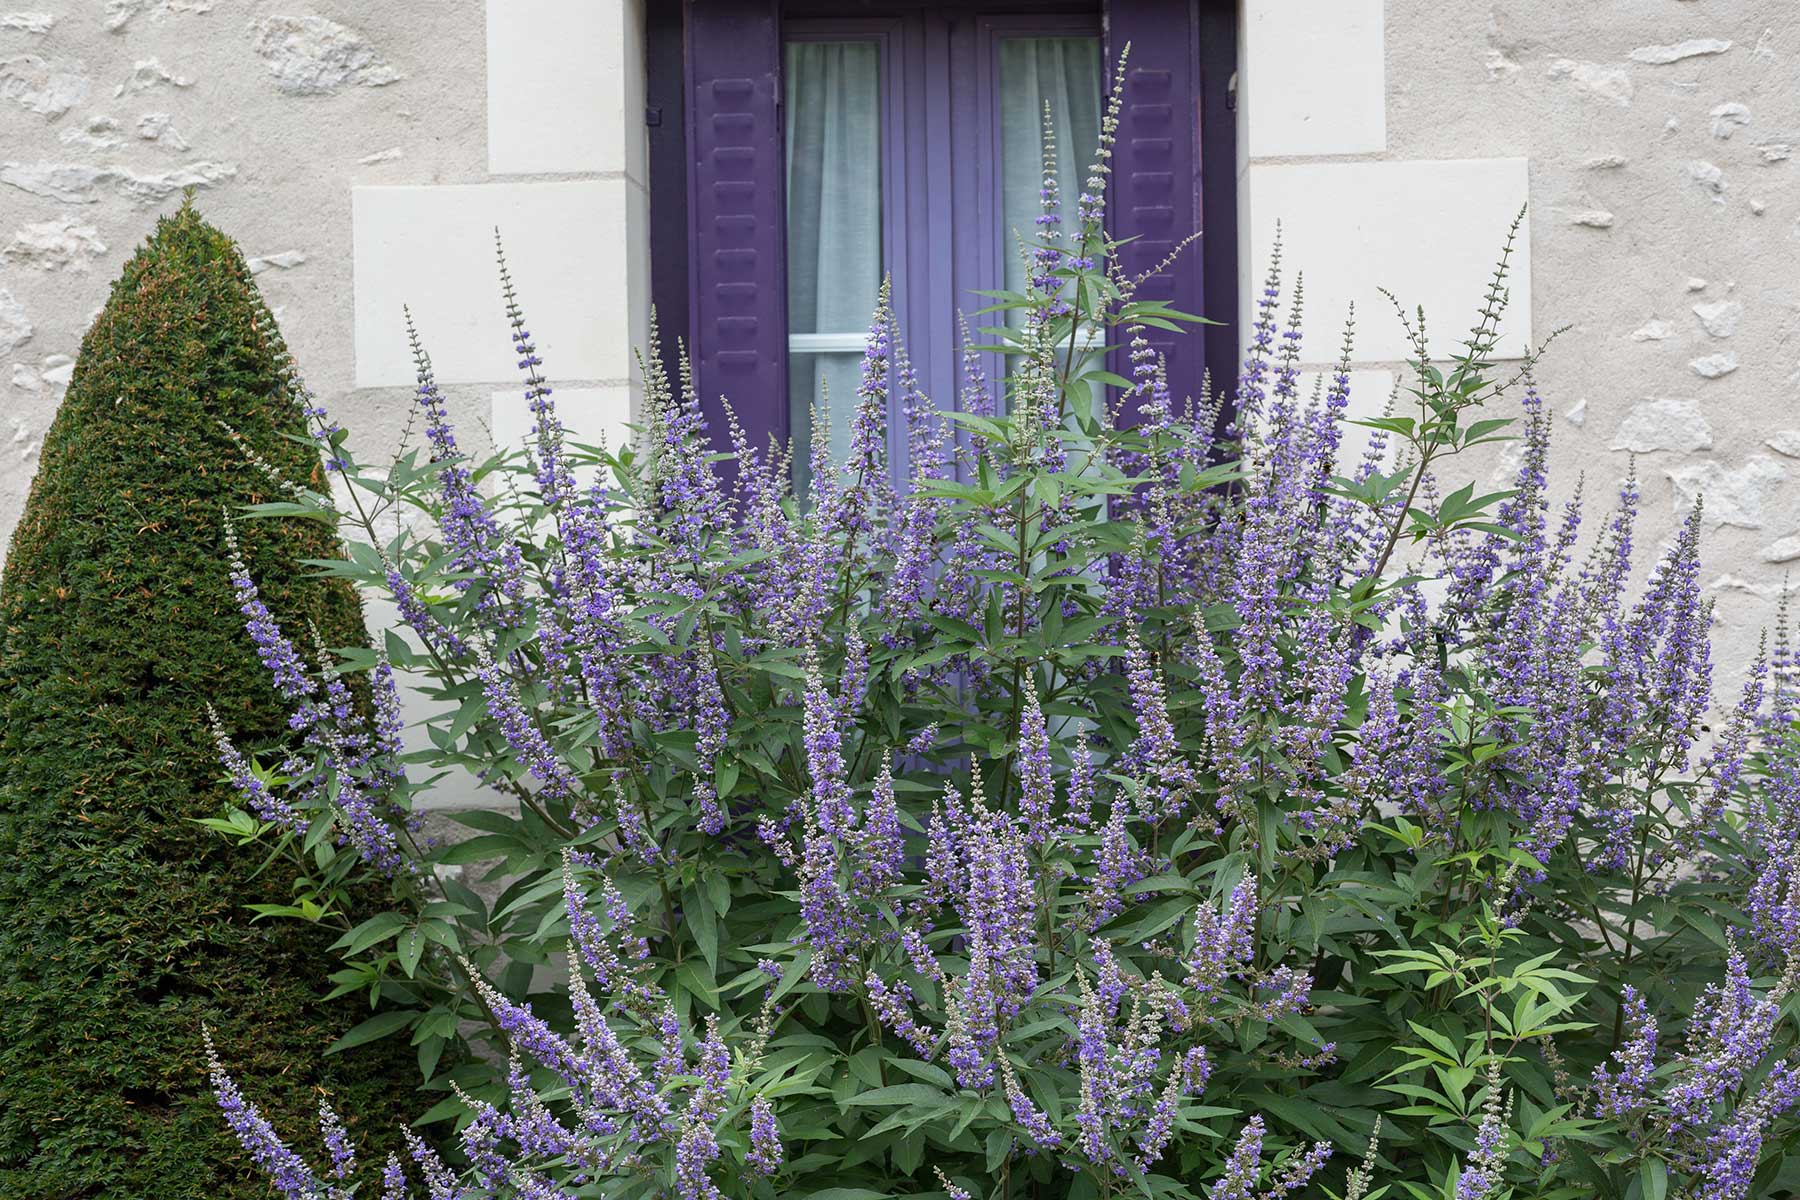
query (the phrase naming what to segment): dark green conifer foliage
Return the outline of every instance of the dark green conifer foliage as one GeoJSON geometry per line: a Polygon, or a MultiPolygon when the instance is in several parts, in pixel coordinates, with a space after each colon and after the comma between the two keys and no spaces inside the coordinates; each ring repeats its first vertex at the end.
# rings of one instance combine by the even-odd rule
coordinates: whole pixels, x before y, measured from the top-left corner
{"type": "MultiPolygon", "coordinates": [[[[241,626],[223,561],[223,514],[281,496],[220,425],[229,425],[284,477],[323,489],[317,450],[283,436],[303,432],[302,404],[285,377],[286,348],[235,244],[187,207],[164,219],[127,267],[83,344],[68,393],[43,444],[40,468],[0,579],[0,1195],[11,1199],[103,1197],[174,1199],[267,1196],[229,1135],[207,1089],[200,1041],[204,1020],[249,1094],[290,1137],[311,1127],[321,1089],[373,1131],[396,1127],[414,1109],[404,1046],[389,1041],[324,1060],[322,1051],[358,1018],[355,1002],[320,1003],[332,932],[285,920],[252,924],[246,903],[283,899],[293,877],[278,866],[253,879],[259,859],[190,820],[218,814],[226,794],[202,707],[209,700],[247,748],[275,741],[286,717],[241,626]]],[[[334,557],[331,532],[314,521],[242,521],[243,553],[273,610],[304,648],[310,619],[330,646],[366,640],[355,595],[309,576],[298,560],[334,557]]]]}

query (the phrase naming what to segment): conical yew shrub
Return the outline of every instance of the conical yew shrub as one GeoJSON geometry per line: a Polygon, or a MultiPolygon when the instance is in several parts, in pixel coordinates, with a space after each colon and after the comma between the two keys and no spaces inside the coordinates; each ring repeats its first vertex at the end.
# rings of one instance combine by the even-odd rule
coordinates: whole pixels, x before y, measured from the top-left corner
{"type": "MultiPolygon", "coordinates": [[[[210,1098],[203,1069],[202,1022],[280,1129],[306,1129],[321,1095],[382,1131],[412,1110],[412,1069],[388,1042],[326,1059],[322,1051],[359,1017],[352,1002],[321,1003],[334,931],[290,921],[252,922],[247,903],[283,899],[293,878],[278,865],[253,878],[262,855],[236,848],[192,819],[218,815],[227,794],[203,707],[209,701],[243,746],[276,741],[286,720],[236,612],[222,551],[223,517],[245,505],[280,498],[273,473],[322,489],[317,450],[286,435],[303,433],[302,400],[289,381],[286,349],[236,245],[187,206],[164,220],[127,266],[83,344],[67,395],[44,441],[39,471],[0,578],[0,1196],[27,1198],[266,1196],[210,1098]]],[[[314,521],[241,522],[242,551],[271,608],[301,639],[310,620],[328,645],[356,645],[366,638],[354,593],[309,576],[299,559],[333,557],[332,532],[314,521]]]]}

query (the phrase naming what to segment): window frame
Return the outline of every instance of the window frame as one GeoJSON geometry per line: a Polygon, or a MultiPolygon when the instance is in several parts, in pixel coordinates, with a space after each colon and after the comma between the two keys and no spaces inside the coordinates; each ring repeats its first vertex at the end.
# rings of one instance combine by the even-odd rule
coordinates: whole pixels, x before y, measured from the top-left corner
{"type": "MultiPolygon", "coordinates": [[[[909,106],[908,85],[910,80],[905,19],[897,15],[872,16],[786,17],[781,22],[778,35],[781,67],[785,71],[787,45],[792,42],[872,42],[877,46],[881,113],[878,154],[881,171],[881,255],[884,271],[899,275],[894,264],[910,261],[911,228],[904,218],[910,173],[906,156],[911,146],[891,135],[904,127],[909,106]]],[[[787,355],[782,372],[784,391],[780,400],[788,409],[787,419],[790,437],[794,430],[792,379],[788,368],[796,351],[793,343],[797,335],[786,327],[790,298],[785,294],[780,298],[787,355]]],[[[890,397],[889,427],[897,427],[901,417],[899,396],[890,397]]],[[[861,353],[869,314],[862,315],[854,351],[861,353]]],[[[785,272],[789,250],[785,225],[778,235],[785,272]]],[[[789,115],[785,110],[785,77],[779,81],[784,136],[789,115]]],[[[898,483],[902,468],[890,453],[890,472],[898,483]]],[[[788,211],[784,162],[782,212],[788,211]]],[[[850,403],[853,397],[839,396],[836,403],[850,403]]],[[[845,352],[836,348],[826,352],[845,352]]]]}
{"type": "MultiPolygon", "coordinates": [[[[978,291],[1005,287],[1007,255],[1014,253],[1013,232],[1005,224],[1001,60],[1003,42],[1020,38],[1092,38],[1103,47],[1104,26],[1096,5],[1086,12],[983,12],[968,18],[962,30],[934,9],[878,16],[802,17],[783,20],[779,34],[785,70],[788,43],[863,41],[877,46],[881,70],[882,260],[896,280],[894,307],[925,393],[941,406],[954,406],[958,396],[961,340],[956,313],[972,314],[988,304],[978,291]],[[948,68],[946,81],[934,77],[948,68]]],[[[910,470],[898,436],[888,460],[897,486],[910,470]]],[[[1001,354],[983,354],[983,367],[996,388],[1008,367],[1001,354]]],[[[901,397],[891,396],[890,428],[902,427],[901,397]]],[[[794,345],[799,335],[787,330],[790,388],[792,355],[813,350],[794,345]]],[[[1063,181],[1071,207],[1081,181],[1063,181]]],[[[995,320],[968,315],[971,330],[995,320]]],[[[789,407],[789,431],[797,432],[797,410],[789,407]]]]}
{"type": "MultiPolygon", "coordinates": [[[[697,140],[696,45],[711,35],[734,38],[733,47],[763,39],[774,57],[775,147],[783,154],[780,71],[784,28],[819,30],[860,22],[900,22],[892,49],[902,66],[883,80],[884,93],[903,106],[915,90],[933,115],[895,148],[922,178],[942,177],[954,158],[972,151],[952,126],[951,87],[971,87],[980,72],[979,104],[998,105],[998,30],[1093,30],[1098,6],[1104,62],[1111,65],[1124,41],[1136,40],[1109,200],[1113,213],[1133,204],[1150,214],[1172,210],[1176,229],[1189,211],[1201,235],[1170,285],[1188,296],[1186,304],[1223,323],[1187,335],[1190,359],[1212,369],[1217,388],[1234,376],[1238,350],[1235,80],[1237,18],[1235,0],[991,0],[971,6],[967,17],[984,23],[979,62],[953,61],[947,78],[937,78],[907,15],[941,6],[941,0],[867,0],[858,15],[845,18],[842,0],[684,0],[648,7],[646,53],[651,189],[651,290],[667,342],[677,335],[695,348],[701,392],[716,448],[730,449],[717,393],[726,391],[754,446],[788,439],[785,195],[771,198],[782,223],[766,233],[779,248],[778,261],[765,270],[757,315],[780,322],[779,361],[760,363],[762,384],[719,387],[705,358],[721,340],[702,332],[710,276],[694,237],[709,198],[699,191],[706,168],[703,140],[697,140]],[[1176,137],[1135,136],[1137,122],[1159,122],[1176,137]],[[1156,158],[1173,143],[1173,176],[1156,158]],[[1157,35],[1179,26],[1185,41],[1157,35]]],[[[999,240],[998,140],[975,170],[988,176],[977,190],[990,210],[972,224],[920,187],[900,199],[906,215],[884,221],[884,252],[890,232],[900,234],[890,261],[896,278],[926,279],[925,288],[907,288],[900,317],[916,364],[931,374],[926,389],[943,408],[957,403],[956,388],[942,381],[955,367],[959,346],[954,311],[937,304],[921,311],[917,298],[949,293],[942,282],[968,275],[972,255],[994,256],[999,240]]],[[[1065,181],[1065,204],[1079,194],[1079,181],[1065,181]]],[[[993,139],[999,127],[989,112],[981,117],[993,139]]],[[[901,173],[890,170],[883,190],[898,186],[901,173]]]]}

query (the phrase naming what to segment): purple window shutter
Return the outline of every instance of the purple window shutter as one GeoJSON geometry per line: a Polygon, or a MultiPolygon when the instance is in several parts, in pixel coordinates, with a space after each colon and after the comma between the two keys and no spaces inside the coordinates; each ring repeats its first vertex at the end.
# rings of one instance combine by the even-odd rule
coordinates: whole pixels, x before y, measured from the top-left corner
{"type": "MultiPolygon", "coordinates": [[[[1109,217],[1114,237],[1135,239],[1120,249],[1121,264],[1132,276],[1154,268],[1202,226],[1199,22],[1194,0],[1106,0],[1107,60],[1113,64],[1129,42],[1123,103],[1113,165],[1109,217]]],[[[1177,335],[1158,329],[1145,330],[1150,346],[1167,358],[1170,389],[1177,401],[1201,397],[1206,358],[1202,327],[1194,326],[1177,335]]],[[[1180,311],[1206,315],[1202,244],[1197,241],[1182,250],[1172,266],[1146,280],[1139,295],[1166,301],[1180,311]]]]}
{"type": "Polygon", "coordinates": [[[763,448],[771,435],[784,445],[788,437],[787,414],[783,139],[780,109],[780,34],[776,0],[687,0],[687,49],[690,246],[690,334],[696,380],[715,450],[729,449],[729,435],[719,397],[727,396],[753,447],[763,448]]]}

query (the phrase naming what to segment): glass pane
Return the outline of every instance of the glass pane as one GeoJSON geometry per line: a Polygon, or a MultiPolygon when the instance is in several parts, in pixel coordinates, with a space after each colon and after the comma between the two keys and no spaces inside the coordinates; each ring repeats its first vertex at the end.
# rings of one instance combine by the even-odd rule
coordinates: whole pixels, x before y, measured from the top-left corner
{"type": "Polygon", "coordinates": [[[855,402],[859,355],[856,351],[874,308],[882,275],[880,49],[871,41],[791,42],[785,48],[788,315],[790,339],[790,416],[794,439],[797,487],[805,484],[812,405],[821,402],[821,381],[828,381],[833,449],[840,456],[847,448],[848,419],[855,402]]]}
{"type": "Polygon", "coordinates": [[[812,426],[814,403],[819,405],[821,415],[830,423],[825,432],[833,461],[840,462],[848,455],[851,418],[856,404],[856,390],[861,378],[862,352],[857,351],[822,353],[790,352],[789,359],[791,426],[795,456],[793,475],[796,491],[804,494],[810,484],[811,474],[808,456],[814,434],[812,426]]]}
{"type": "MultiPolygon", "coordinates": [[[[1104,85],[1100,39],[1096,37],[1007,37],[999,42],[1002,252],[1004,287],[1021,292],[1027,285],[1029,268],[1022,255],[1053,231],[1061,232],[1063,246],[1073,245],[1077,226],[1078,201],[1097,147],[1104,85]],[[1053,165],[1060,201],[1059,221],[1052,227],[1038,225],[1047,163],[1046,140],[1054,144],[1053,165]]],[[[1024,313],[1010,311],[1006,321],[1015,328],[1023,324],[1024,313]]]]}
{"type": "Polygon", "coordinates": [[[1062,202],[1060,227],[1068,241],[1076,228],[1076,208],[1098,140],[1103,87],[1100,42],[1097,37],[1012,37],[1000,41],[1001,192],[1003,275],[1008,290],[1024,290],[1028,271],[1019,254],[1020,240],[1036,242],[1044,231],[1038,226],[1045,161],[1045,108],[1048,103],[1055,148],[1055,173],[1062,202]]]}

